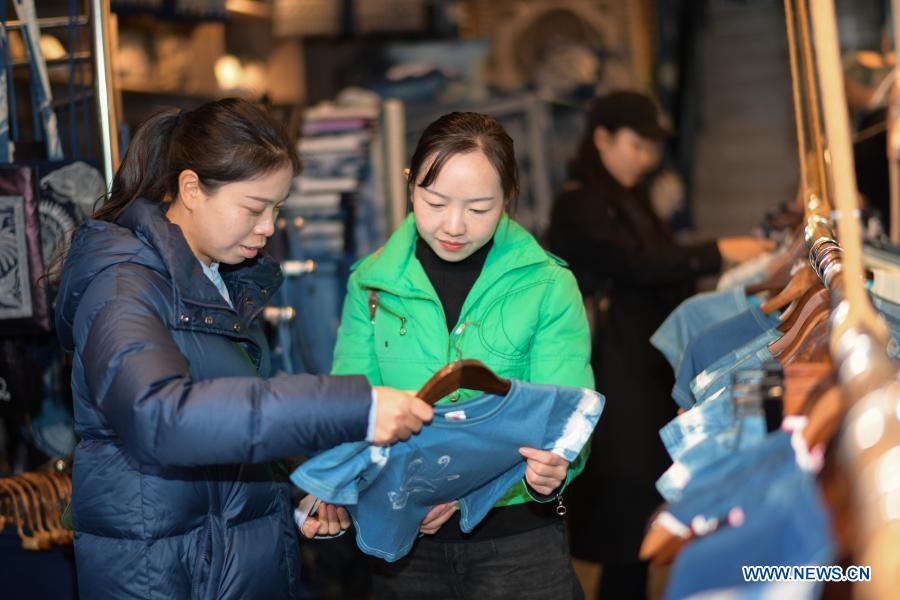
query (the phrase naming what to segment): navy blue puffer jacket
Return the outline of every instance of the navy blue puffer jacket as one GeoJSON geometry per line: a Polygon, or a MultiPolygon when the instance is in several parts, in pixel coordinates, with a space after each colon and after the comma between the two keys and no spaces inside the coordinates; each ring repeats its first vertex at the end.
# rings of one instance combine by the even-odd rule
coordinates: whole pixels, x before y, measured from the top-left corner
{"type": "Polygon", "coordinates": [[[257,316],[282,280],[278,265],[264,256],[222,273],[236,310],[232,310],[202,271],[178,227],[165,218],[162,204],[138,199],[114,224],[89,220],[77,230],[65,267],[57,311],[58,333],[66,348],[74,351],[72,382],[79,444],[74,455],[72,504],[79,585],[82,598],[203,598],[275,599],[296,597],[299,565],[296,528],[292,521],[289,484],[277,480],[270,461],[313,452],[365,437],[371,389],[364,377],[283,376],[267,379],[270,356],[257,316]]]}

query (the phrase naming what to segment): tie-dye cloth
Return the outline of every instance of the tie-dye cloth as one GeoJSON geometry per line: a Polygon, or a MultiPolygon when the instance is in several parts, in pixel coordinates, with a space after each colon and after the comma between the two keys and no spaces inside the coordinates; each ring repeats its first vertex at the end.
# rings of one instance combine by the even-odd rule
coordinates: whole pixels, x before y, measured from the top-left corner
{"type": "Polygon", "coordinates": [[[293,472],[291,479],[299,487],[327,502],[345,506],[356,525],[358,547],[365,552],[392,562],[401,558],[409,552],[417,536],[419,525],[432,506],[459,498],[461,530],[469,533],[485,516],[510,487],[524,476],[526,463],[518,451],[522,446],[549,450],[571,463],[588,441],[601,414],[605,400],[601,394],[586,389],[530,384],[514,380],[507,396],[483,395],[462,403],[436,406],[433,421],[410,439],[387,447],[372,446],[366,443],[347,443],[318,455],[293,472]]]}

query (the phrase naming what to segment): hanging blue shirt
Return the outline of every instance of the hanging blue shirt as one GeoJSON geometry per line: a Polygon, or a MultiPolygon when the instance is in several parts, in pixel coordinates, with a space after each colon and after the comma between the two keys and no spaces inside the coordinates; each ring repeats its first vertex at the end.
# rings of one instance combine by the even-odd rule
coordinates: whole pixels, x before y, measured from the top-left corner
{"type": "Polygon", "coordinates": [[[685,598],[705,590],[750,585],[743,579],[741,567],[745,565],[828,565],[833,558],[834,545],[830,533],[827,514],[815,484],[816,459],[811,457],[799,432],[777,431],[753,448],[724,457],[701,472],[687,487],[681,500],[670,505],[657,519],[669,530],[684,537],[690,530],[698,536],[681,552],[673,566],[665,598],[685,598]]]}
{"type": "Polygon", "coordinates": [[[685,351],[677,372],[676,381],[672,394],[676,402],[683,408],[690,408],[695,401],[690,389],[690,385],[694,378],[719,359],[778,326],[780,322],[777,315],[765,315],[759,307],[754,306],[742,313],[709,328],[690,342],[685,351]]]}
{"type": "Polygon", "coordinates": [[[671,313],[650,338],[650,343],[663,354],[676,373],[680,365],[685,351],[691,341],[707,329],[749,309],[750,305],[744,286],[724,290],[700,293],[685,300],[671,313]]]}
{"type": "Polygon", "coordinates": [[[344,444],[312,458],[292,473],[291,479],[297,486],[327,502],[346,506],[356,528],[358,545],[364,552],[393,562],[408,554],[416,539],[420,523],[434,505],[458,499],[460,508],[460,527],[465,532],[471,532],[512,485],[524,476],[526,464],[519,452],[519,447],[532,447],[550,451],[572,463],[587,442],[601,414],[605,400],[600,393],[584,389],[531,384],[513,380],[507,396],[484,395],[459,404],[435,406],[433,421],[417,435],[389,447],[380,447],[362,443],[344,444]]]}

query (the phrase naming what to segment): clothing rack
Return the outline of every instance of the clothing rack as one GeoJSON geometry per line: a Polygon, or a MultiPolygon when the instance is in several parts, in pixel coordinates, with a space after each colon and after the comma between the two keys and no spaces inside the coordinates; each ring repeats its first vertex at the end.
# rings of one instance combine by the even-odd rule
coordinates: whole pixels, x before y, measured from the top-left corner
{"type": "Polygon", "coordinates": [[[900,468],[900,385],[897,381],[897,367],[887,354],[887,327],[870,302],[864,283],[861,226],[839,49],[834,2],[811,2],[810,6],[826,136],[829,142],[835,209],[829,218],[821,213],[828,206],[810,207],[806,230],[810,263],[830,291],[832,308],[830,349],[847,411],[839,440],[840,462],[850,479],[858,522],[853,547],[855,564],[872,565],[872,582],[857,589],[861,598],[889,598],[900,583],[898,560],[900,541],[900,481],[896,476],[900,468]],[[833,224],[837,225],[837,238],[833,232],[833,224]]]}
{"type": "MultiPolygon", "coordinates": [[[[85,14],[72,14],[65,16],[35,16],[33,22],[17,19],[0,22],[0,27],[6,31],[25,31],[35,23],[41,32],[58,29],[69,29],[66,54],[60,57],[41,61],[46,67],[69,66],[67,99],[53,101],[50,110],[69,107],[68,143],[64,160],[80,159],[78,128],[83,127],[85,134],[89,134],[91,127],[87,104],[84,104],[84,124],[78,124],[76,116],[76,106],[92,96],[96,101],[96,114],[100,131],[100,156],[93,157],[104,163],[104,175],[108,186],[111,182],[112,175],[119,162],[118,130],[118,103],[114,91],[110,46],[112,42],[112,17],[108,2],[103,0],[77,0],[85,9],[85,14]],[[78,43],[76,32],[90,26],[92,46],[88,49],[78,43]],[[91,64],[93,78],[81,74],[81,68],[87,64],[91,64]],[[76,91],[76,84],[86,89],[76,91]]],[[[6,73],[11,76],[14,69],[34,67],[34,61],[14,61],[5,53],[2,58],[6,73]]],[[[10,132],[16,134],[15,96],[10,98],[10,132]]],[[[36,124],[36,139],[42,138],[41,126],[36,124]]],[[[45,81],[41,85],[49,89],[50,81],[45,81]]],[[[39,73],[31,72],[31,78],[40,77],[39,73]]],[[[87,147],[89,152],[96,147],[89,143],[87,147]]],[[[58,156],[54,153],[50,160],[57,160],[58,156]]]]}
{"type": "MultiPolygon", "coordinates": [[[[889,230],[891,243],[900,245],[900,92],[900,83],[895,75],[892,86],[893,96],[888,102],[887,134],[887,149],[889,172],[890,194],[890,226],[889,230]]],[[[900,34],[900,2],[891,0],[892,30],[895,47],[895,53],[900,34]]]]}
{"type": "Polygon", "coordinates": [[[92,32],[94,56],[95,76],[103,152],[103,170],[108,189],[112,184],[113,175],[120,162],[118,126],[119,118],[118,102],[113,91],[113,66],[110,45],[112,27],[109,1],[103,0],[91,0],[92,32]]]}

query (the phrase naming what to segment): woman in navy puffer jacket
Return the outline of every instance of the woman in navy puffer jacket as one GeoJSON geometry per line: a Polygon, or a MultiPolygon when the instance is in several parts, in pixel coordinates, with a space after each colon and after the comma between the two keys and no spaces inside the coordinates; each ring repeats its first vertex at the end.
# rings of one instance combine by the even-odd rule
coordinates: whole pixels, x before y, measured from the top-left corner
{"type": "Polygon", "coordinates": [[[364,377],[269,376],[269,352],[257,317],[282,280],[278,264],[260,253],[300,164],[285,133],[257,107],[245,101],[230,99],[209,103],[184,114],[169,109],[150,118],[135,134],[106,203],[76,232],[63,271],[56,323],[63,344],[74,353],[72,382],[79,444],[74,455],[72,508],[79,586],[82,598],[296,598],[299,560],[288,484],[277,479],[270,462],[362,439],[386,444],[415,432],[431,414],[427,404],[388,387],[372,390],[364,377]]]}

